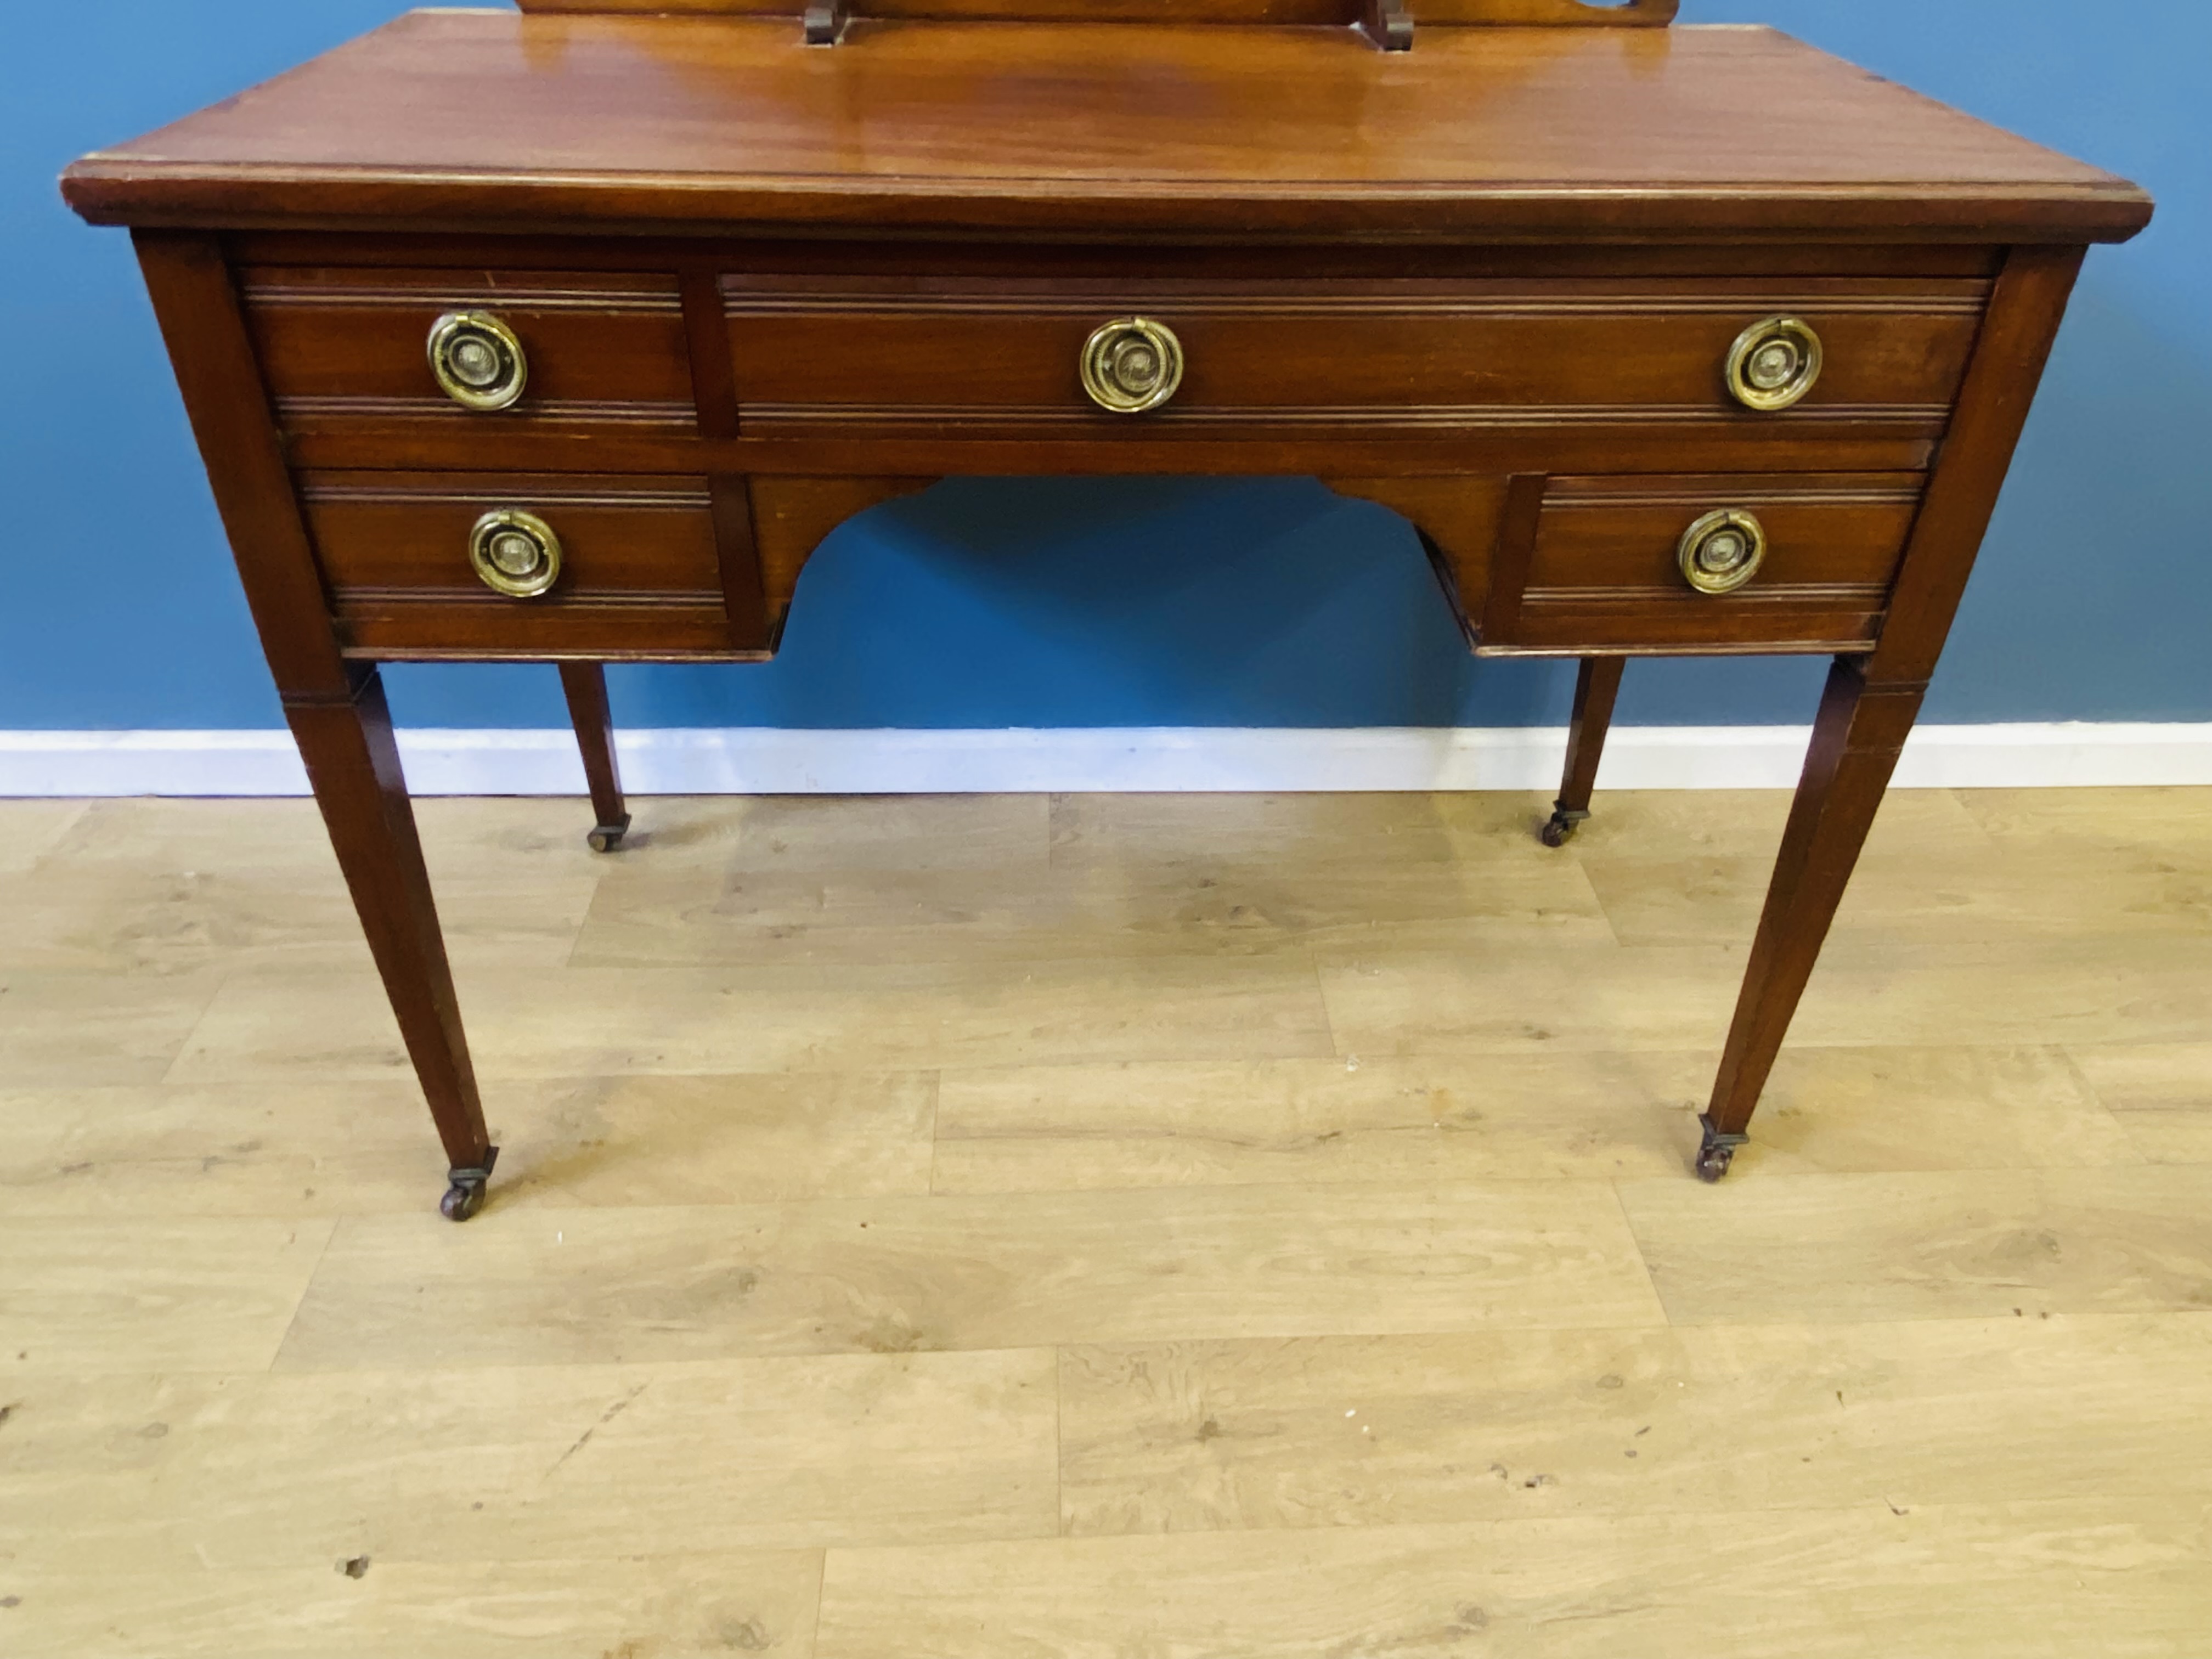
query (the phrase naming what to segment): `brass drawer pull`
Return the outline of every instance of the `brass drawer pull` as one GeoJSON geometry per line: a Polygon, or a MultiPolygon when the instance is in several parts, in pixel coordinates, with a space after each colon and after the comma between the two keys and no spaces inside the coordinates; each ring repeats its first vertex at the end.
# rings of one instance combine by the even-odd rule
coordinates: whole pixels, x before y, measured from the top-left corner
{"type": "Polygon", "coordinates": [[[483,311],[458,311],[441,316],[431,328],[428,345],[428,361],[440,386],[453,402],[475,411],[495,411],[510,408],[521,398],[528,380],[528,361],[518,337],[498,317],[483,311]]]}
{"type": "Polygon", "coordinates": [[[471,539],[471,561],[477,574],[492,590],[510,598],[528,599],[543,595],[553,586],[561,572],[564,551],[558,536],[544,519],[520,509],[500,509],[485,514],[475,525],[471,539]]]}
{"type": "Polygon", "coordinates": [[[1081,356],[1081,375],[1085,392],[1098,406],[1113,413],[1135,414],[1158,408],[1172,398],[1180,385],[1183,370],[1183,352],[1179,339],[1168,326],[1139,316],[1109,321],[1091,335],[1081,356]]]}
{"type": "Polygon", "coordinates": [[[1708,595],[1723,595],[1739,590],[1753,580],[1765,559],[1768,542],[1762,525],[1752,513],[1740,509],[1724,509],[1707,514],[1695,521],[1683,535],[1678,546],[1678,560],[1683,577],[1694,590],[1708,595]]]}
{"type": "Polygon", "coordinates": [[[1764,413],[1791,408],[1813,391],[1823,368],[1824,349],[1818,333],[1807,323],[1792,317],[1775,317],[1753,325],[1736,339],[1729,355],[1726,374],[1729,392],[1744,406],[1764,413]]]}

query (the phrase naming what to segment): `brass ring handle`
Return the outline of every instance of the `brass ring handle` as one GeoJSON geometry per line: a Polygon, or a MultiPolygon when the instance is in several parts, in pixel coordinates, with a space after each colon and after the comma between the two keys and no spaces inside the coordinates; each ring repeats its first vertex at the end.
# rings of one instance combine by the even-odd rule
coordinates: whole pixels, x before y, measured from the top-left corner
{"type": "Polygon", "coordinates": [[[470,541],[471,562],[481,580],[495,592],[510,598],[528,599],[545,594],[560,577],[564,555],[560,538],[543,518],[520,509],[500,509],[487,513],[476,523],[470,541]]]}
{"type": "Polygon", "coordinates": [[[1156,409],[1171,398],[1181,384],[1184,362],[1182,344],[1173,331],[1164,325],[1142,317],[1130,317],[1107,322],[1091,335],[1080,358],[1082,380],[1085,392],[1098,407],[1115,413],[1136,414],[1156,409]]]}
{"type": "Polygon", "coordinates": [[[1743,509],[1723,509],[1701,516],[1684,532],[1677,549],[1680,572],[1691,587],[1707,595],[1723,595],[1737,591],[1751,581],[1762,564],[1767,550],[1767,535],[1757,517],[1743,509]]]}
{"type": "Polygon", "coordinates": [[[453,402],[474,411],[495,411],[510,408],[521,398],[528,380],[528,361],[520,339],[497,316],[483,311],[457,311],[441,316],[432,326],[428,343],[428,361],[440,386],[453,402]]]}
{"type": "Polygon", "coordinates": [[[1824,366],[1824,348],[1819,334],[1808,325],[1795,317],[1775,317],[1758,322],[1744,331],[1732,345],[1727,362],[1726,380],[1731,395],[1746,407],[1764,413],[1789,409],[1813,391],[1824,366]]]}

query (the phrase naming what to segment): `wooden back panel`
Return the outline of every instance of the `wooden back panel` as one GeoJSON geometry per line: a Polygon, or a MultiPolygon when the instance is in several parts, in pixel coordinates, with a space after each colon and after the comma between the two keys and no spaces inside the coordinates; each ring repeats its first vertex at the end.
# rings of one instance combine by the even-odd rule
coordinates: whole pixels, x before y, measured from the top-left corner
{"type": "MultiPolygon", "coordinates": [[[[849,0],[848,13],[861,17],[977,21],[1217,23],[1323,26],[1355,24],[1363,18],[1364,0],[849,0]]],[[[1648,27],[1668,25],[1678,11],[1679,0],[1409,0],[1407,8],[1418,23],[1442,25],[1570,25],[1648,27]]],[[[648,15],[799,15],[801,0],[515,0],[526,13],[648,15]]]]}

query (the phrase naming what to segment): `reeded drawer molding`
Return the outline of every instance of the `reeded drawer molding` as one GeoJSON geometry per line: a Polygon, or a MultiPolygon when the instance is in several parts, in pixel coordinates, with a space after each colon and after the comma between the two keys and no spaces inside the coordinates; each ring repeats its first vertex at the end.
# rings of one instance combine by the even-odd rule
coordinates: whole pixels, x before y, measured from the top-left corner
{"type": "Polygon", "coordinates": [[[1639,481],[1589,477],[1553,479],[1543,498],[1546,510],[1710,505],[1717,493],[1727,493],[1744,505],[1784,503],[1799,506],[1917,505],[1923,489],[1918,478],[1854,484],[1816,477],[1809,480],[1731,475],[1663,481],[1642,488],[1639,481]]]}
{"type": "Polygon", "coordinates": [[[1480,648],[1496,652],[1570,653],[1579,647],[1656,653],[1863,651],[1878,638],[1892,584],[1923,497],[1924,477],[1911,473],[1585,476],[1516,479],[1503,515],[1491,586],[1480,618],[1480,648]],[[1764,562],[1747,585],[1725,594],[1697,592],[1680,568],[1684,534],[1706,515],[1726,508],[1755,515],[1768,541],[1764,562]]]}
{"type": "MultiPolygon", "coordinates": [[[[568,607],[586,606],[594,610],[634,609],[649,611],[708,605],[720,609],[720,589],[664,588],[647,592],[595,592],[585,596],[548,596],[542,605],[549,611],[568,607]]],[[[356,584],[344,588],[344,606],[354,610],[418,605],[449,609],[455,604],[454,597],[445,590],[356,584]]],[[[490,610],[497,608],[498,601],[465,593],[465,602],[490,610]]]]}
{"type": "MultiPolygon", "coordinates": [[[[486,416],[462,409],[442,398],[325,395],[279,397],[274,401],[281,420],[288,425],[314,420],[440,423],[454,428],[454,435],[480,432],[486,416]]],[[[513,411],[499,417],[512,426],[556,423],[634,425],[688,433],[696,427],[696,411],[689,402],[533,400],[527,410],[513,411]]]]}
{"type": "Polygon", "coordinates": [[[1816,310],[1832,316],[1978,316],[1984,305],[1984,295],[1899,295],[1844,299],[1768,291],[1740,298],[1644,296],[1552,301],[1310,296],[1280,300],[1156,292],[1147,284],[1103,289],[1097,295],[1073,300],[1062,295],[1025,300],[1015,295],[764,295],[725,289],[726,310],[730,316],[875,315],[898,317],[1088,317],[1103,310],[1158,308],[1192,317],[1249,319],[1552,319],[1621,317],[1734,315],[1746,310],[1816,310]]]}
{"type": "Polygon", "coordinates": [[[413,486],[398,478],[391,482],[360,482],[313,477],[301,486],[301,499],[308,504],[462,505],[479,507],[520,501],[542,507],[617,507],[628,511],[702,511],[711,507],[711,495],[703,483],[695,489],[623,486],[571,487],[564,482],[532,480],[520,483],[489,474],[483,481],[453,486],[413,486]]]}
{"type": "Polygon", "coordinates": [[[1414,430],[1521,424],[1729,422],[1733,435],[1753,441],[1826,421],[1924,432],[1940,429],[1960,389],[1989,288],[1980,282],[1704,280],[1570,283],[1567,294],[1542,283],[1281,285],[1228,290],[1142,279],[1121,284],[969,284],[918,294],[890,283],[726,277],[722,300],[742,431],[755,435],[854,427],[895,432],[919,428],[1064,427],[1125,444],[1151,428],[1285,424],[1414,430]],[[1134,417],[1097,409],[1082,380],[1082,360],[1096,330],[1139,317],[1171,334],[1176,385],[1164,401],[1134,417]],[[1729,391],[1731,353],[1753,328],[1787,317],[1809,325],[1825,347],[1817,379],[1793,407],[1754,412],[1729,391]]]}
{"type": "MultiPolygon", "coordinates": [[[[1051,423],[1141,434],[1147,426],[1386,425],[1425,428],[1496,428],[1704,424],[1745,433],[1771,429],[1778,417],[1705,404],[1407,404],[1213,408],[1166,407],[1147,415],[1141,424],[1109,416],[1088,406],[953,404],[933,405],[775,404],[746,404],[749,428],[786,426],[840,428],[866,426],[937,428],[957,424],[1032,425],[1051,423]]],[[[1798,424],[1811,421],[1885,425],[1940,434],[1951,415],[1948,403],[1874,404],[1817,404],[1780,417],[1798,424]]]]}
{"type": "MultiPolygon", "coordinates": [[[[1802,608],[1880,610],[1888,590],[1887,582],[1859,583],[1793,583],[1780,588],[1747,591],[1729,596],[1724,602],[1732,610],[1754,609],[1762,605],[1791,609],[1802,608]]],[[[1650,586],[1587,585],[1569,588],[1530,588],[1522,597],[1524,609],[1548,605],[1681,604],[1711,603],[1690,592],[1655,596],[1650,586]]]]}
{"type": "Polygon", "coordinates": [[[608,286],[530,285],[526,283],[471,281],[465,275],[440,273],[410,283],[420,273],[378,272],[375,280],[353,283],[315,283],[293,277],[248,273],[240,288],[248,308],[307,307],[324,309],[416,309],[446,303],[539,311],[571,311],[611,314],[681,313],[681,301],[672,278],[654,276],[641,279],[669,285],[665,291],[608,286]]]}
{"type": "Polygon", "coordinates": [[[1573,279],[1523,284],[1477,279],[1426,286],[1419,278],[1389,283],[1342,282],[1322,292],[1224,291],[1217,286],[1155,277],[1034,284],[998,283],[980,290],[932,292],[877,279],[826,277],[800,282],[781,273],[773,276],[726,276],[720,285],[729,315],[841,314],[1088,317],[1100,308],[1170,307],[1188,316],[1335,318],[1533,318],[1731,314],[1742,310],[1816,310],[1836,315],[1979,315],[1991,287],[1979,280],[1671,278],[1673,287],[1573,279]]]}
{"type": "Polygon", "coordinates": [[[550,473],[368,473],[307,475],[299,492],[343,647],[356,654],[417,658],[596,654],[683,656],[759,654],[768,641],[740,635],[728,599],[732,569],[714,488],[706,479],[550,473]],[[478,520],[498,511],[532,515],[559,540],[559,569],[549,590],[523,598],[492,591],[471,556],[478,520]]]}
{"type": "Polygon", "coordinates": [[[593,437],[682,441],[697,435],[699,425],[679,279],[671,271],[513,272],[491,268],[251,268],[241,273],[241,294],[279,426],[294,442],[358,444],[368,465],[403,465],[433,449],[441,465],[483,465],[486,450],[550,466],[573,465],[577,445],[593,437]],[[473,408],[432,368],[429,345],[439,319],[455,313],[485,313],[513,337],[522,368],[520,392],[501,407],[473,408]]]}

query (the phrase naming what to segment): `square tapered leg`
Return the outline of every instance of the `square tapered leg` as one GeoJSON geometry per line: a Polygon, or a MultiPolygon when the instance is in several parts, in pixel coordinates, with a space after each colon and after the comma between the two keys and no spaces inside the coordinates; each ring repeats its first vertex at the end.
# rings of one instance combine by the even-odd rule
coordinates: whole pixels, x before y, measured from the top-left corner
{"type": "Polygon", "coordinates": [[[1589,816],[1589,805],[1625,665],[1625,659],[1615,657],[1585,658],[1580,662],[1571,722],[1566,760],[1561,788],[1553,815],[1539,833],[1547,846],[1562,847],[1589,816]]]}
{"type": "Polygon", "coordinates": [[[561,663],[559,672],[584,765],[596,823],[587,837],[593,849],[605,854],[617,849],[631,823],[621,784],[604,671],[598,662],[561,663]]]}

